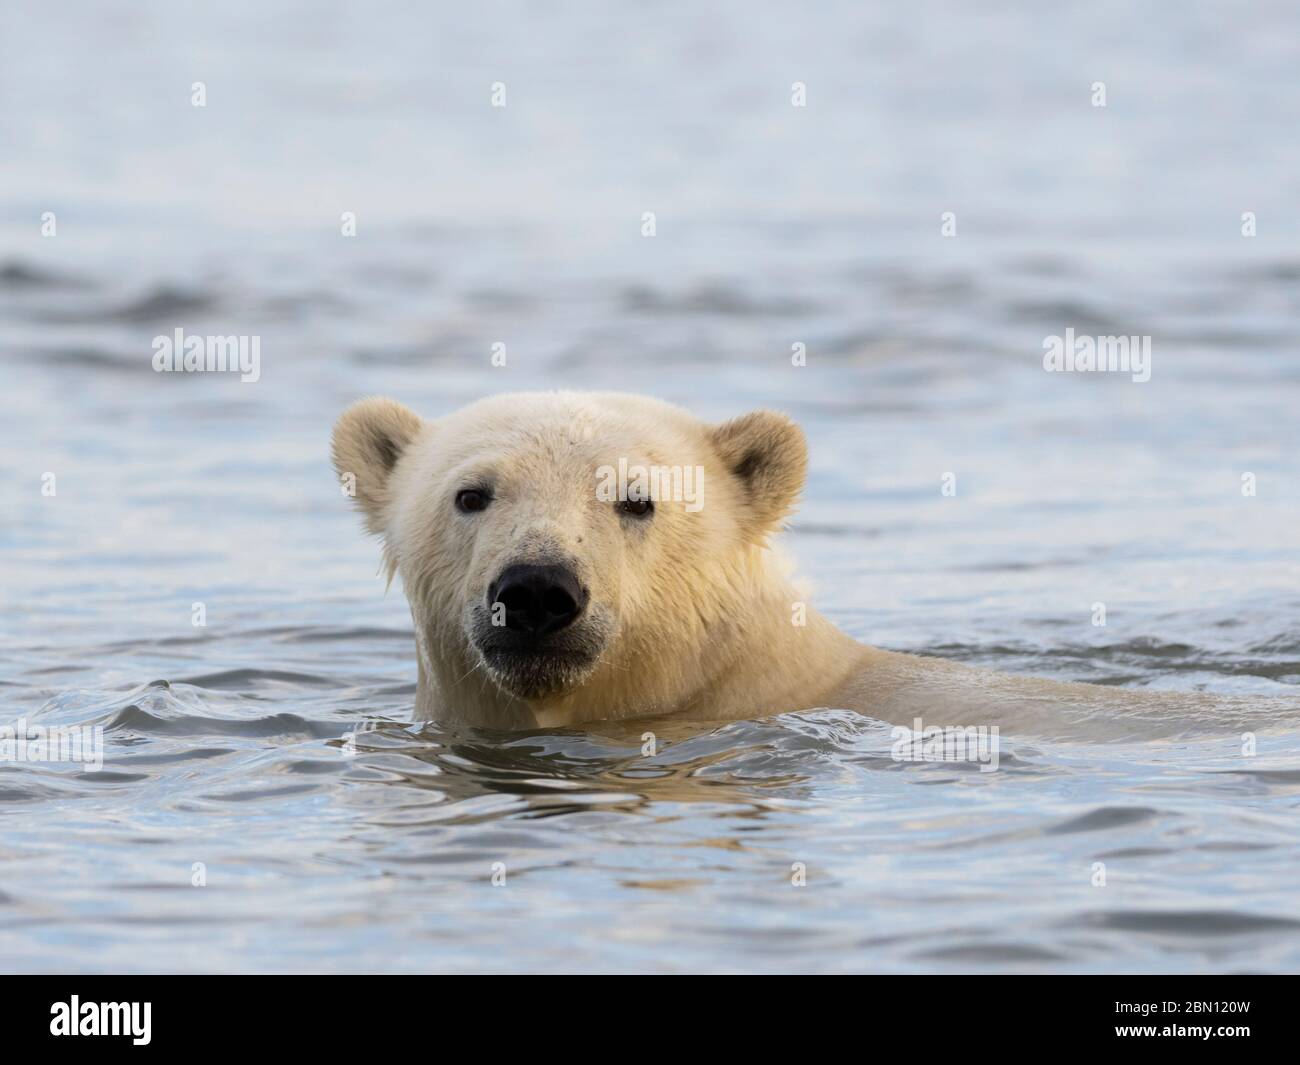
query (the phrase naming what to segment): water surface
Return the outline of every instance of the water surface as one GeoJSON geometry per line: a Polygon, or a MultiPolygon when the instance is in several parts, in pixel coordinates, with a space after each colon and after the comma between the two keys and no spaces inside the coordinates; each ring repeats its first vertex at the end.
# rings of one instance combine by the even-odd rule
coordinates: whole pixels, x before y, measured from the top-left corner
{"type": "Polygon", "coordinates": [[[332,419],[360,394],[392,393],[428,417],[507,388],[613,388],[659,395],[714,419],[777,405],[805,424],[813,453],[807,499],[786,540],[822,609],[863,641],[1024,673],[1129,686],[1294,697],[1300,684],[1300,237],[1292,131],[1300,118],[1295,9],[1278,3],[1214,12],[1168,4],[1157,20],[1101,3],[1050,14],[1020,3],[980,12],[954,2],[867,13],[854,6],[510,6],[417,13],[397,6],[191,9],[158,2],[114,14],[83,3],[11,6],[0,29],[0,551],[0,720],[104,727],[105,767],[0,765],[0,968],[23,971],[1281,971],[1300,967],[1300,730],[1261,730],[1248,757],[1239,732],[1157,743],[1050,743],[1004,735],[999,768],[895,762],[887,725],[833,708],[703,728],[655,722],[658,751],[642,754],[642,725],[509,735],[412,724],[416,661],[400,586],[384,594],[377,549],[341,496],[326,457],[332,419]],[[1066,330],[1153,337],[1152,380],[1043,373],[1043,338],[1066,330]],[[261,337],[261,380],[152,372],[151,342],[175,330],[261,337]],[[790,107],[791,82],[807,83],[809,107],[790,107]],[[507,84],[507,108],[488,106],[492,82],[507,84]],[[209,106],[190,107],[190,84],[203,80],[209,106]],[[339,235],[341,212],[357,214],[357,237],[339,235]],[[1241,236],[1241,212],[1256,212],[1258,236],[1241,236]],[[57,237],[40,236],[42,212],[56,212],[57,237]]]}

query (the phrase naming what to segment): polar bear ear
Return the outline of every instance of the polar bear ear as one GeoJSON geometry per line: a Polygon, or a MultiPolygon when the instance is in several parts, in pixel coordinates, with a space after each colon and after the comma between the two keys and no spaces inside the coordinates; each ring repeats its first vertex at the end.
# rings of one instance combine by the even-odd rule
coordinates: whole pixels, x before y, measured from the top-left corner
{"type": "Polygon", "coordinates": [[[372,533],[384,532],[384,510],[389,500],[388,485],[391,474],[403,452],[426,423],[408,408],[388,398],[374,397],[358,401],[348,408],[335,424],[332,436],[332,461],[345,489],[350,488],[365,515],[367,527],[372,533]]]}
{"type": "Polygon", "coordinates": [[[752,540],[760,540],[790,514],[804,484],[807,467],[807,447],[804,433],[797,424],[785,415],[770,410],[758,410],[721,424],[711,431],[710,440],[728,471],[742,486],[749,507],[737,518],[752,540]]]}

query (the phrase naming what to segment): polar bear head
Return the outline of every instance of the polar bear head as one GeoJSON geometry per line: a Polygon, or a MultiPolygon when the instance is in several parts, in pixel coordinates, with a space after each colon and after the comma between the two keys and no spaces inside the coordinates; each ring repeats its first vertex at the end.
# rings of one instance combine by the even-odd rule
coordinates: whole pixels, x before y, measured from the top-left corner
{"type": "Polygon", "coordinates": [[[661,401],[621,393],[513,393],[485,399],[431,421],[388,398],[363,399],[343,413],[333,432],[333,463],[373,532],[381,536],[389,575],[399,574],[415,620],[421,679],[420,714],[505,727],[638,716],[682,707],[734,664],[755,602],[778,591],[763,550],[768,536],[788,515],[804,482],[807,458],[803,432],[783,414],[760,410],[714,426],[661,401]]]}

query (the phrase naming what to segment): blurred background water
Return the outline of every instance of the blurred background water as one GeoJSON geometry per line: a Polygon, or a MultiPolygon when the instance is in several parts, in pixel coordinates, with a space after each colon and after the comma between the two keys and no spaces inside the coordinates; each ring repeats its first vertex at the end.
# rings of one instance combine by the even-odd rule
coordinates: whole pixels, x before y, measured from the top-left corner
{"type": "Polygon", "coordinates": [[[701,729],[659,723],[660,752],[643,757],[639,727],[511,735],[411,725],[416,668],[405,601],[378,578],[378,551],[341,495],[326,458],[332,419],[358,395],[388,392],[429,417],[502,389],[615,388],[677,400],[710,419],[777,405],[805,424],[813,451],[808,497],[786,540],[826,612],[864,641],[1016,671],[1123,685],[1281,695],[1300,685],[1300,216],[1294,133],[1300,121],[1300,13],[1292,4],[816,4],[137,4],[118,9],[79,2],[6,4],[0,15],[0,720],[105,727],[105,768],[0,764],[0,969],[26,971],[320,970],[1275,971],[1300,967],[1300,733],[1262,731],[1249,759],[1237,734],[1152,744],[1047,744],[1004,736],[1001,769],[893,762],[885,725],[834,709],[701,729]],[[152,340],[176,330],[261,337],[261,380],[152,371],[152,340]],[[1043,340],[1064,332],[1152,336],[1152,379],[1043,372],[1043,340]]]}

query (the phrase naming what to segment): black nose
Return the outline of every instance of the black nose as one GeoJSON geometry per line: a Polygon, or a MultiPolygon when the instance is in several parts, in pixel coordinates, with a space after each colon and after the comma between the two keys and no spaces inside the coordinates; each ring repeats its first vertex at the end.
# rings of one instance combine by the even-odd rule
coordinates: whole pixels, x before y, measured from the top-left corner
{"type": "Polygon", "coordinates": [[[571,572],[563,566],[518,564],[506,568],[488,589],[488,605],[497,624],[503,607],[505,627],[537,637],[561,630],[576,620],[587,604],[588,595],[571,572]]]}

